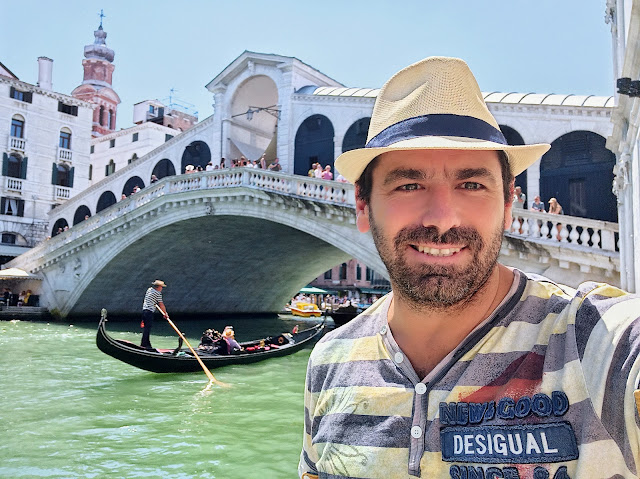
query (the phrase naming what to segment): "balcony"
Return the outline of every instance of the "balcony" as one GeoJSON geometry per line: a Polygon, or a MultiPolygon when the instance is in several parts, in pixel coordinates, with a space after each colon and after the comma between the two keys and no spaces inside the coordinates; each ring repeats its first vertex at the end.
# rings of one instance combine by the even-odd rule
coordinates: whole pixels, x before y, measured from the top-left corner
{"type": "Polygon", "coordinates": [[[55,190],[54,194],[55,198],[53,199],[58,200],[67,200],[70,198],[71,194],[71,188],[56,185],[55,187],[54,185],[55,190]]]}
{"type": "Polygon", "coordinates": [[[21,193],[22,191],[23,180],[21,179],[10,177],[4,177],[4,187],[5,191],[9,191],[14,192],[21,193]]]}
{"type": "Polygon", "coordinates": [[[72,151],[69,149],[58,147],[58,152],[57,157],[58,161],[62,161],[71,162],[72,160],[72,151]]]}
{"type": "Polygon", "coordinates": [[[9,137],[8,144],[8,149],[11,150],[18,151],[24,153],[25,151],[26,144],[26,140],[23,138],[13,137],[9,137]]]}

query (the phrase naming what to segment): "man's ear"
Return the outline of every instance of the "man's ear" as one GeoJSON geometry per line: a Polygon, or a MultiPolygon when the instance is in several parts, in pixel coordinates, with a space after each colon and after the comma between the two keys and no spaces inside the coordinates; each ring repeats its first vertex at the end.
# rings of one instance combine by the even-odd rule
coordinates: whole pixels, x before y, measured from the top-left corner
{"type": "Polygon", "coordinates": [[[364,199],[360,198],[359,191],[359,187],[356,185],[356,225],[358,229],[361,233],[365,233],[369,231],[370,227],[369,218],[369,205],[364,199]]]}

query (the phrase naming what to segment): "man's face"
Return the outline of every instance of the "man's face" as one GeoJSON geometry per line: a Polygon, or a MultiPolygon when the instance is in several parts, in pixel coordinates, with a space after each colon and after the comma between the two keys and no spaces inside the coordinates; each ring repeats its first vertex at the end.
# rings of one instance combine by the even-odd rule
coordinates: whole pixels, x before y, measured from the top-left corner
{"type": "Polygon", "coordinates": [[[389,272],[394,291],[418,308],[445,309],[453,305],[471,300],[482,287],[495,269],[504,231],[511,223],[511,203],[505,204],[500,164],[496,151],[433,150],[384,152],[373,172],[371,195],[369,203],[359,199],[356,206],[358,229],[363,232],[370,230],[379,253],[389,272]]]}

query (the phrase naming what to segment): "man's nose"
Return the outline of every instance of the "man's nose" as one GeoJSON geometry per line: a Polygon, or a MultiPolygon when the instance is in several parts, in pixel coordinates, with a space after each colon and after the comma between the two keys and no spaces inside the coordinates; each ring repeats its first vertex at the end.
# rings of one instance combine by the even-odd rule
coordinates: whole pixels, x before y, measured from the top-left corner
{"type": "Polygon", "coordinates": [[[444,186],[442,187],[432,187],[427,197],[428,199],[423,209],[421,222],[424,227],[434,227],[442,233],[456,227],[461,226],[459,206],[455,200],[455,191],[448,187],[444,186]]]}

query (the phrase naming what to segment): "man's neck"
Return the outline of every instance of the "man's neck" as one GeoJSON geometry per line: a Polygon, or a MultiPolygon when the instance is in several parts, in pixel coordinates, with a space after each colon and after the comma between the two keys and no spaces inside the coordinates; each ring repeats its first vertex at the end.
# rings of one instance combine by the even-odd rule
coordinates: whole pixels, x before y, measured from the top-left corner
{"type": "Polygon", "coordinates": [[[498,264],[483,288],[477,292],[472,301],[445,309],[419,309],[398,295],[394,295],[388,314],[388,321],[395,340],[406,355],[421,379],[425,376],[444,358],[459,345],[462,340],[479,324],[492,314],[507,295],[513,282],[514,272],[498,264]]]}

